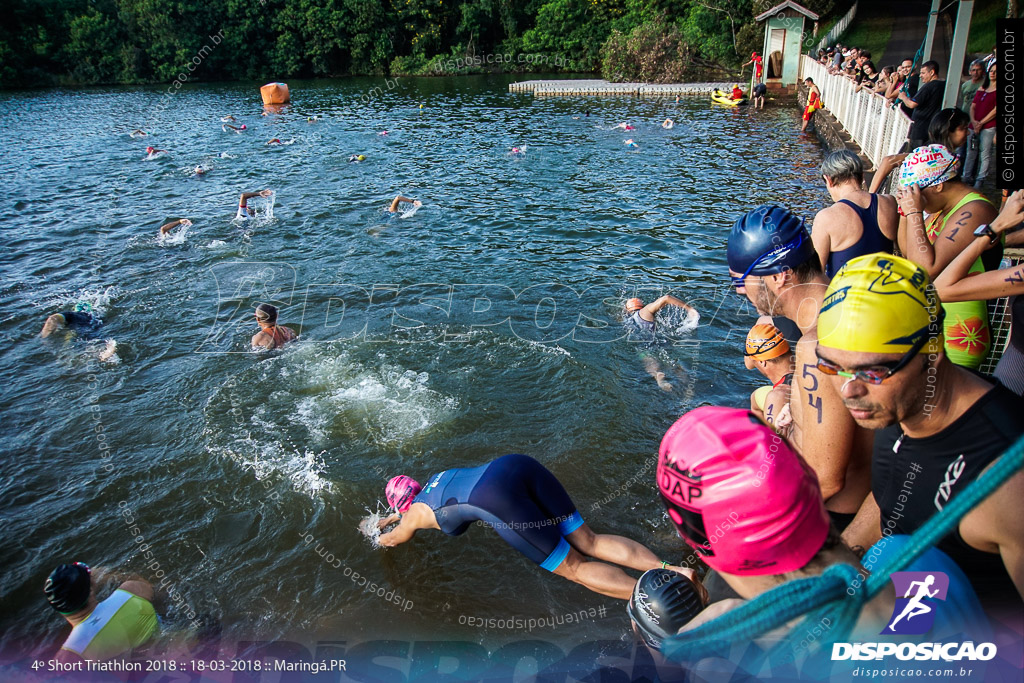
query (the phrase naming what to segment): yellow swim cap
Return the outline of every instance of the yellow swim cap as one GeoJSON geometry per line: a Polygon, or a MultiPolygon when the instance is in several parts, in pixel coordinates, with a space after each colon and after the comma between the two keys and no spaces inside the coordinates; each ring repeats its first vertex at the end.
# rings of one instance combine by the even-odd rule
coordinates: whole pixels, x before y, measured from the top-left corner
{"type": "Polygon", "coordinates": [[[852,259],[840,269],[828,287],[819,315],[817,327],[819,343],[823,346],[839,350],[863,353],[907,353],[923,335],[938,339],[937,346],[926,343],[921,352],[934,352],[942,347],[942,309],[933,285],[924,270],[907,259],[887,254],[877,253],[852,259]]]}
{"type": "Polygon", "coordinates": [[[744,355],[752,357],[757,360],[769,360],[784,355],[790,351],[790,346],[779,330],[772,324],[757,324],[749,332],[746,339],[744,355]]]}

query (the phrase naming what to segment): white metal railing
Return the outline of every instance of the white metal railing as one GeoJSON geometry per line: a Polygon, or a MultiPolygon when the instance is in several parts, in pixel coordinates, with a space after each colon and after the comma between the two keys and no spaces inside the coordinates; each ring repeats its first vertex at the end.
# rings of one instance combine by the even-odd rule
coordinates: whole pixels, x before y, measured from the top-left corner
{"type": "Polygon", "coordinates": [[[834,116],[875,166],[885,156],[898,153],[906,140],[911,121],[899,107],[892,108],[881,95],[863,90],[855,93],[856,83],[844,76],[829,74],[825,66],[805,55],[801,55],[801,79],[810,77],[819,88],[824,108],[834,116]]]}
{"type": "Polygon", "coordinates": [[[832,28],[817,46],[816,50],[823,49],[834,42],[849,26],[856,14],[858,4],[856,1],[846,15],[836,24],[832,28]]]}

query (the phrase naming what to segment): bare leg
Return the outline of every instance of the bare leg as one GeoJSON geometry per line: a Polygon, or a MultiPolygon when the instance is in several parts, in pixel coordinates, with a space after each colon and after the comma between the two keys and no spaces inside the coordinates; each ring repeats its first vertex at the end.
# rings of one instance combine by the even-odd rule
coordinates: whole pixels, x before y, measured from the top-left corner
{"type": "Polygon", "coordinates": [[[646,372],[652,376],[657,382],[659,387],[665,391],[672,391],[672,384],[667,381],[665,373],[662,371],[660,363],[653,356],[647,355],[643,360],[646,372]]]}
{"type": "Polygon", "coordinates": [[[636,583],[636,579],[632,578],[619,568],[606,563],[586,561],[577,551],[570,549],[569,553],[566,558],[553,573],[580,584],[597,593],[624,600],[628,600],[636,583]]]}
{"type": "Polygon", "coordinates": [[[587,524],[583,525],[565,538],[574,549],[587,556],[637,570],[644,571],[661,566],[661,561],[648,548],[630,539],[620,536],[604,534],[595,534],[587,524]]]}

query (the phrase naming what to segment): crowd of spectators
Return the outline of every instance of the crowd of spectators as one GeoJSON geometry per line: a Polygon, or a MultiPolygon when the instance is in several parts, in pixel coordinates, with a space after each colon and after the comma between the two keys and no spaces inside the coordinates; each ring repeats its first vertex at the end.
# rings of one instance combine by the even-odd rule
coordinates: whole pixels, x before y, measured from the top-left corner
{"type": "MultiPolygon", "coordinates": [[[[949,139],[934,139],[929,133],[933,121],[940,112],[946,84],[942,77],[940,64],[932,60],[917,65],[911,56],[896,64],[887,65],[878,70],[868,50],[838,44],[834,47],[818,50],[817,60],[827,68],[829,74],[848,78],[856,84],[855,92],[867,91],[883,97],[890,106],[897,106],[911,121],[905,152],[910,152],[931,142],[948,143],[949,139]]],[[[968,184],[979,190],[990,176],[994,166],[992,159],[996,140],[997,67],[995,47],[991,54],[973,61],[969,68],[969,76],[960,86],[956,109],[966,117],[966,136],[953,151],[959,160],[960,177],[968,184]]],[[[887,173],[898,166],[907,155],[901,154],[881,161],[879,168],[887,173]]],[[[960,115],[943,109],[947,119],[960,121],[960,115]]]]}

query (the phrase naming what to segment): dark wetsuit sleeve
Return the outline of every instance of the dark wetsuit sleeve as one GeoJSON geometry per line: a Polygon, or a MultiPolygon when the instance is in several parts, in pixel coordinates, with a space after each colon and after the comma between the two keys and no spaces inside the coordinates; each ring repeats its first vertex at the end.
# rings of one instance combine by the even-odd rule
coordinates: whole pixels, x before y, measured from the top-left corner
{"type": "Polygon", "coordinates": [[[85,312],[69,311],[65,311],[60,314],[64,317],[66,326],[73,326],[84,327],[93,325],[97,320],[90,314],[85,312]]]}

